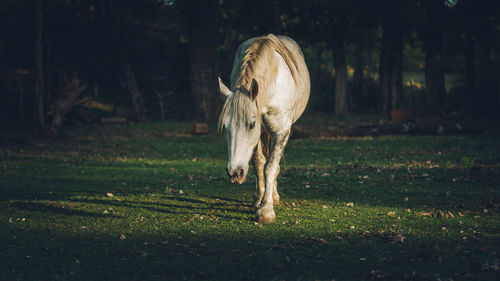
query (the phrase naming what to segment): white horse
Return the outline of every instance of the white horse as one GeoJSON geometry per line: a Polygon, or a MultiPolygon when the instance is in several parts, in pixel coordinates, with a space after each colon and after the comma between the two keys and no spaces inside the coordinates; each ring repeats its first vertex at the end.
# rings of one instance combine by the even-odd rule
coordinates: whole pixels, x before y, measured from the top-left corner
{"type": "Polygon", "coordinates": [[[241,44],[236,53],[231,75],[231,88],[227,88],[219,78],[220,93],[227,97],[219,119],[219,130],[225,129],[228,146],[228,162],[226,170],[232,183],[243,183],[246,179],[248,168],[248,164],[251,158],[257,177],[256,186],[254,196],[257,222],[272,223],[276,216],[273,208],[273,204],[279,204],[279,196],[277,190],[277,177],[280,170],[279,163],[290,134],[291,126],[302,114],[308,102],[310,91],[309,73],[301,49],[295,41],[288,37],[269,35],[250,39],[241,44]]]}

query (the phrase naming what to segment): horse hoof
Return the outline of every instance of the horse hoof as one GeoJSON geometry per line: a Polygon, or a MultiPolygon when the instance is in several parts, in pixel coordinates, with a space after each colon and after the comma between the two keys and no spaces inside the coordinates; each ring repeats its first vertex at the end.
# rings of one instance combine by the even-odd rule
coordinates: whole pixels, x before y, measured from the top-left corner
{"type": "Polygon", "coordinates": [[[256,215],[257,222],[266,224],[274,222],[276,217],[275,213],[273,209],[274,208],[261,208],[257,210],[256,215]]]}

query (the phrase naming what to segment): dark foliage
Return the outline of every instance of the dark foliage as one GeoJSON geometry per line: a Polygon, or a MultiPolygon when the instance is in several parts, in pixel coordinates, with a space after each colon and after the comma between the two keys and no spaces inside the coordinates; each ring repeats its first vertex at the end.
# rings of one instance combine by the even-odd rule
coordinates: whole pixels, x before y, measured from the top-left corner
{"type": "Polygon", "coordinates": [[[62,71],[76,71],[80,79],[89,85],[81,95],[91,101],[85,106],[69,110],[65,118],[74,121],[86,121],[73,112],[84,109],[91,121],[107,116],[122,116],[134,120],[147,120],[165,118],[213,120],[218,108],[217,85],[213,78],[218,75],[228,81],[234,53],[240,43],[250,37],[270,33],[279,33],[295,38],[303,48],[311,74],[312,92],[309,110],[334,112],[336,88],[348,92],[339,102],[345,102],[349,113],[387,112],[394,109],[457,112],[466,113],[472,116],[497,113],[500,107],[500,86],[497,80],[500,73],[500,4],[493,0],[475,1],[470,0],[416,1],[373,1],[363,0],[345,1],[303,0],[245,1],[150,0],[146,1],[80,0],[19,1],[7,0],[0,3],[0,20],[3,27],[0,31],[0,59],[1,127],[44,127],[51,123],[50,107],[60,98],[58,73],[62,71]],[[334,57],[339,55],[339,45],[343,45],[347,66],[347,76],[336,77],[334,57]],[[210,106],[200,107],[200,94],[210,106]],[[128,75],[124,75],[123,65],[128,65],[128,75]],[[137,98],[144,109],[137,109],[137,98]],[[165,111],[159,108],[160,97],[165,111]],[[37,49],[42,59],[37,61],[37,49]]]}

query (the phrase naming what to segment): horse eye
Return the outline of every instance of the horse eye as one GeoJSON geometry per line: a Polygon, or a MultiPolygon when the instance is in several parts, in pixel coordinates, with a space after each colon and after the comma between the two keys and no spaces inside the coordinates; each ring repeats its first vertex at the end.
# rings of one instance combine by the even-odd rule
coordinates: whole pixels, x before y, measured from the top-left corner
{"type": "Polygon", "coordinates": [[[249,128],[250,130],[254,128],[256,123],[255,121],[251,123],[250,122],[249,128]]]}

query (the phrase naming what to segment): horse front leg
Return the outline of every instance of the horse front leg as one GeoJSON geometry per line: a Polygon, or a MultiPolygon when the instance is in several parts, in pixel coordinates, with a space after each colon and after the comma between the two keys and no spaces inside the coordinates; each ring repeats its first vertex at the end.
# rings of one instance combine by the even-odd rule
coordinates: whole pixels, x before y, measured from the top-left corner
{"type": "Polygon", "coordinates": [[[252,159],[252,163],[257,177],[254,195],[254,205],[257,210],[261,205],[265,190],[265,185],[264,168],[266,161],[265,154],[264,156],[262,145],[262,141],[259,141],[253,155],[252,159]]]}
{"type": "MultiPolygon", "coordinates": [[[[273,197],[273,193],[277,194],[277,178],[279,171],[279,163],[290,134],[290,129],[283,132],[273,133],[271,136],[270,155],[267,163],[264,169],[265,181],[265,190],[261,205],[256,214],[257,222],[270,223],[274,222],[276,216],[273,208],[274,202],[273,197]]],[[[279,203],[279,196],[278,198],[277,197],[279,203]]]]}

